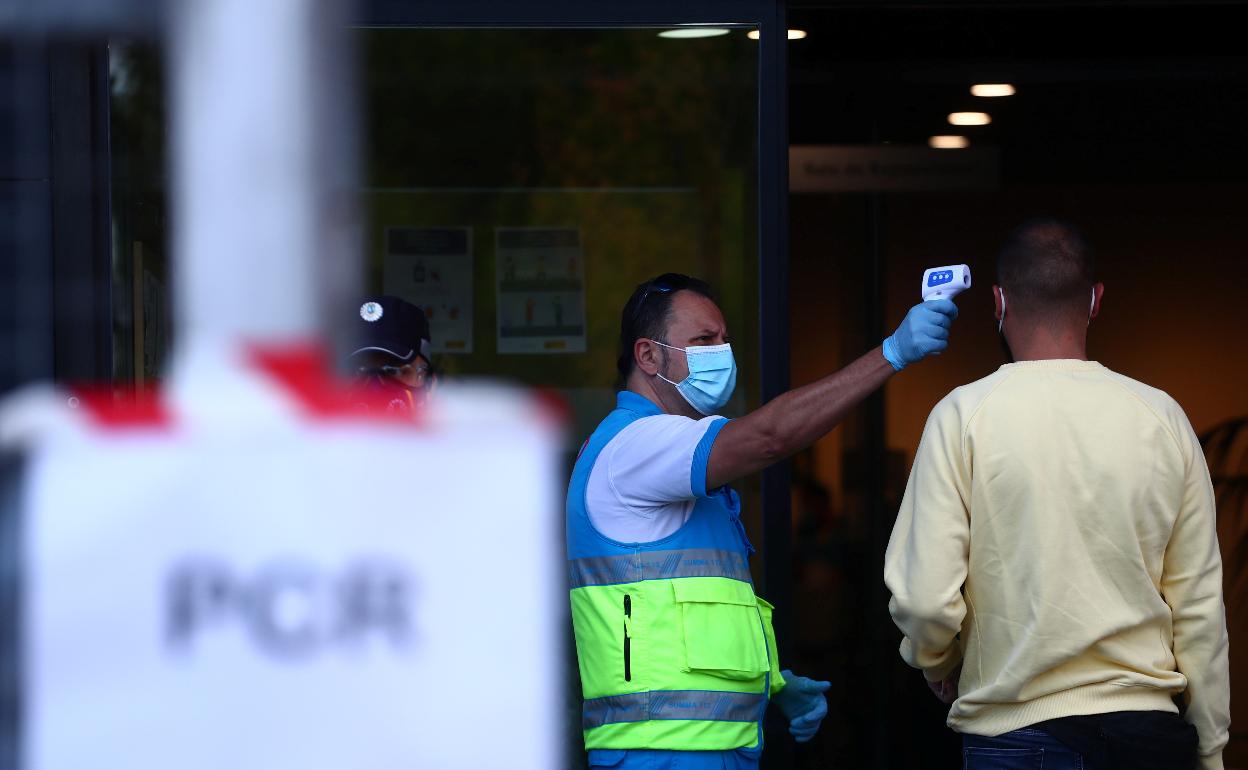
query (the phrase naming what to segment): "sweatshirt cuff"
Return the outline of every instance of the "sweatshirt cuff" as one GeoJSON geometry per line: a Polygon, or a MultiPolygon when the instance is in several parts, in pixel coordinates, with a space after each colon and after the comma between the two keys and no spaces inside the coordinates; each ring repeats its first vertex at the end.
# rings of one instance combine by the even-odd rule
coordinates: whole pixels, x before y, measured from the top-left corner
{"type": "Polygon", "coordinates": [[[950,676],[958,667],[962,663],[961,655],[952,655],[936,668],[923,669],[924,678],[931,682],[937,682],[942,681],[950,676]]]}
{"type": "Polygon", "coordinates": [[[1208,755],[1201,755],[1199,758],[1199,770],[1224,770],[1222,751],[1220,750],[1215,753],[1208,755]]]}
{"type": "Polygon", "coordinates": [[[926,680],[930,682],[939,682],[948,677],[962,662],[963,657],[961,649],[956,642],[944,652],[944,657],[939,664],[931,667],[921,667],[915,664],[919,657],[919,653],[914,644],[908,637],[903,637],[900,648],[900,654],[907,663],[921,670],[926,680]]]}

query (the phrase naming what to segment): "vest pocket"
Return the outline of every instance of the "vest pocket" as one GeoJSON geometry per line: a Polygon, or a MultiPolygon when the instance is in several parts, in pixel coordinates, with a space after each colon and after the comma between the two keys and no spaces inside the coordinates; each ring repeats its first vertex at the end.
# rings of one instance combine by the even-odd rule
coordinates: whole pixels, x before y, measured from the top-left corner
{"type": "Polygon", "coordinates": [[[748,583],[724,578],[688,578],[673,580],[672,585],[681,612],[685,653],[684,672],[699,672],[732,680],[751,680],[760,678],[769,669],[766,641],[762,631],[761,620],[752,588],[748,583]]]}

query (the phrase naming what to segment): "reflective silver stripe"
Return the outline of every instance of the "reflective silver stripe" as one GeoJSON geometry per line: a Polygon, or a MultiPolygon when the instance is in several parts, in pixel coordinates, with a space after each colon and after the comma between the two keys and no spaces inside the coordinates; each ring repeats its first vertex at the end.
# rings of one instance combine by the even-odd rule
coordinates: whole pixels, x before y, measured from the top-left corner
{"type": "Polygon", "coordinates": [[[584,701],[582,729],[588,730],[608,724],[654,720],[688,720],[750,722],[760,720],[766,701],[766,694],[689,690],[673,691],[653,691],[603,697],[584,701]]]}
{"type": "Polygon", "coordinates": [[[666,551],[648,551],[625,555],[592,557],[568,560],[570,588],[637,582],[647,580],[692,577],[723,577],[752,582],[746,557],[738,552],[714,549],[683,549],[666,551]]]}

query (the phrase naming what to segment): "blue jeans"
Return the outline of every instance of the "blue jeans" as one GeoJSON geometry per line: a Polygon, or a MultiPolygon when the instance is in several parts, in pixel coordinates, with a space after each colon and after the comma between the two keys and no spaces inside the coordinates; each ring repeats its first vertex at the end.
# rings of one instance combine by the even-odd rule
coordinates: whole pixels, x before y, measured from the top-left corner
{"type": "Polygon", "coordinates": [[[1044,731],[1030,728],[1024,728],[994,737],[989,737],[963,734],[964,770],[1084,770],[1083,757],[1044,731]]]}
{"type": "Polygon", "coordinates": [[[1124,711],[1054,719],[995,737],[963,735],[964,766],[967,770],[1033,768],[1048,770],[1191,770],[1196,765],[1198,740],[1195,728],[1175,713],[1159,711],[1124,711]]]}

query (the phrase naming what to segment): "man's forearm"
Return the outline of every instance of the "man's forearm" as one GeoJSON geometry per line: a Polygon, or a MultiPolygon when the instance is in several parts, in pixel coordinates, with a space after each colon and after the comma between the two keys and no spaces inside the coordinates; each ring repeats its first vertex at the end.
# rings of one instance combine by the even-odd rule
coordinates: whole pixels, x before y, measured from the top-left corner
{"type": "Polygon", "coordinates": [[[708,488],[713,488],[762,469],[812,444],[839,424],[851,410],[888,380],[895,371],[877,347],[841,370],[810,384],[782,394],[753,412],[728,424],[716,440],[708,468],[708,488]]]}
{"type": "Polygon", "coordinates": [[[836,427],[849,412],[885,383],[896,372],[877,347],[841,370],[810,384],[790,391],[774,399],[744,419],[759,421],[759,429],[774,436],[781,456],[786,457],[810,445],[836,427]]]}

